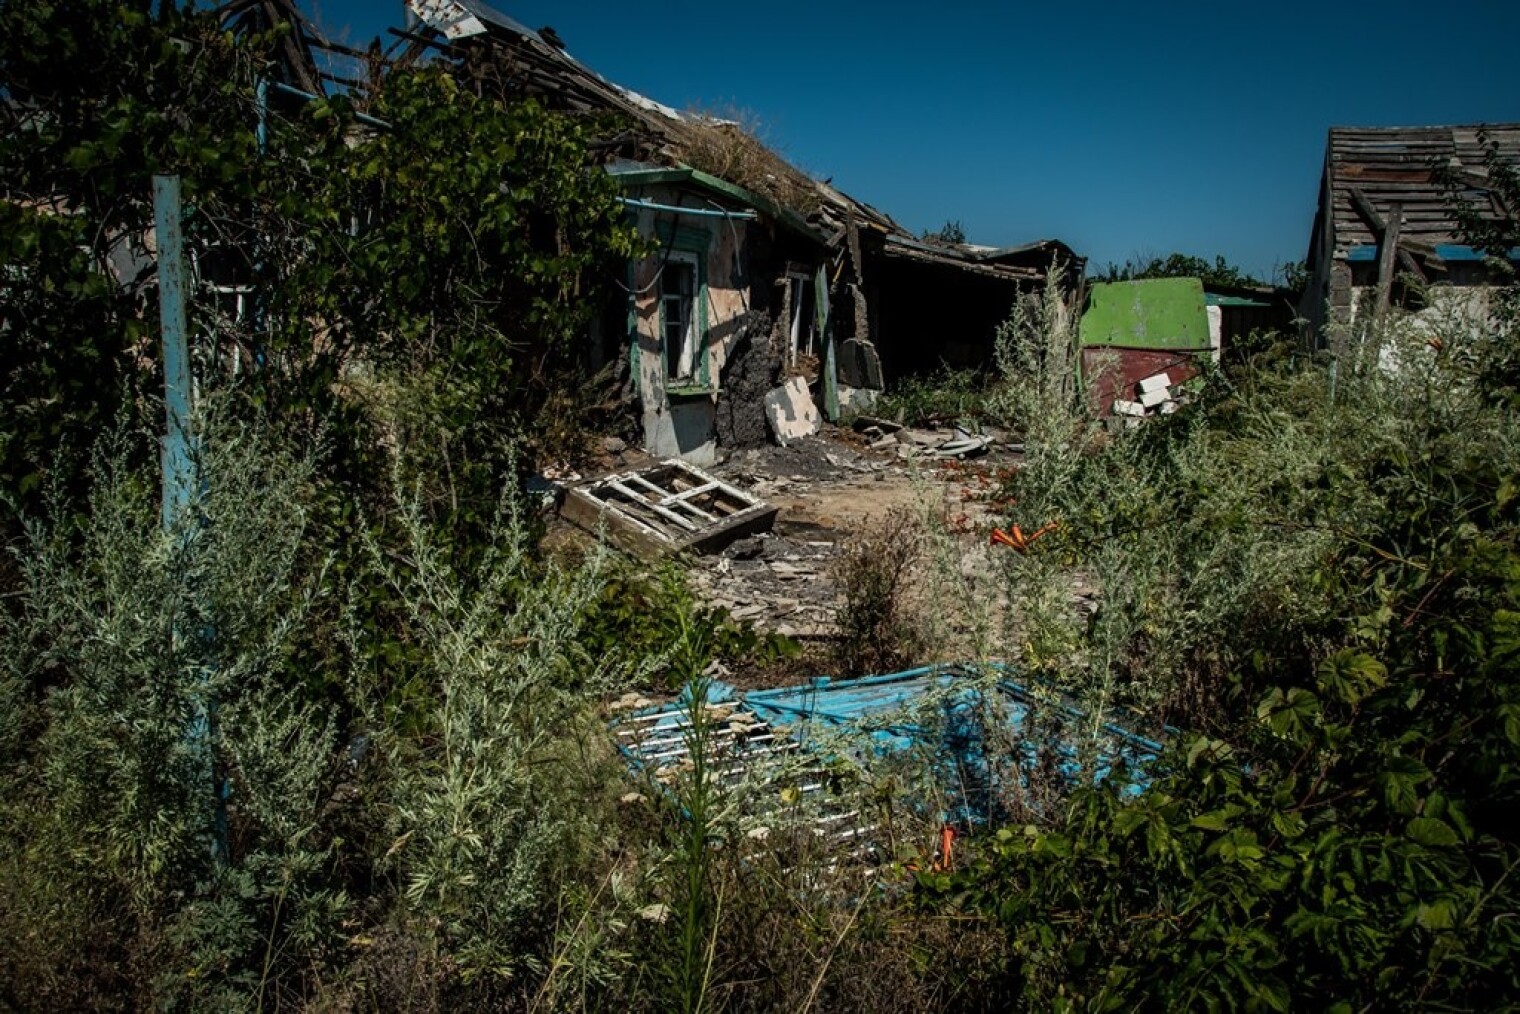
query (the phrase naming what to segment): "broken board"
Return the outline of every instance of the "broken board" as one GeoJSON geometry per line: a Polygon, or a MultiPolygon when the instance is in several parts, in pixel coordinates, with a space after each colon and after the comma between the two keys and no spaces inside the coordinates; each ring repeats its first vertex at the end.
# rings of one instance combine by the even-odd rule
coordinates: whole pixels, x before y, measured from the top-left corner
{"type": "Polygon", "coordinates": [[[685,462],[670,459],[657,466],[595,478],[570,488],[560,512],[566,519],[591,532],[604,529],[611,540],[634,555],[647,559],[680,552],[716,553],[739,538],[771,530],[779,509],[685,462]]]}

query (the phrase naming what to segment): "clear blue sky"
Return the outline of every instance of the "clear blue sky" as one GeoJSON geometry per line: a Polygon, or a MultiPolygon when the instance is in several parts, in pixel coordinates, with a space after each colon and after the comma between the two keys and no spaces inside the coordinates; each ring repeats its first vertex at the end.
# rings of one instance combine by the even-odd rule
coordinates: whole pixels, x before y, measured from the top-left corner
{"type": "MultiPolygon", "coordinates": [[[[1368,0],[1238,4],[1181,0],[1145,2],[821,2],[707,3],[677,0],[648,4],[546,0],[497,0],[491,5],[533,28],[552,24],[574,56],[613,81],[680,109],[743,110],[759,118],[764,139],[794,163],[888,213],[916,233],[959,219],[972,242],[1008,246],[1048,236],[1063,239],[1097,266],[1142,254],[1219,254],[1259,274],[1305,255],[1328,127],[1332,125],[1395,125],[1520,121],[1520,0],[1368,0]]],[[[401,0],[301,0],[303,7],[332,37],[362,43],[403,20],[401,0]]]]}

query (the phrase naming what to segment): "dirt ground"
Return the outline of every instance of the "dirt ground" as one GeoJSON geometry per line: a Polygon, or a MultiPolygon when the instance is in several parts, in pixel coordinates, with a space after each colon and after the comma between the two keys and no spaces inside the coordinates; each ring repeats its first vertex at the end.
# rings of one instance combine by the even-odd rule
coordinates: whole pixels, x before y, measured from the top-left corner
{"type": "MultiPolygon", "coordinates": [[[[1000,477],[1019,464],[1019,449],[997,440],[969,460],[936,457],[936,448],[958,437],[953,431],[910,430],[895,434],[826,427],[821,434],[782,446],[737,450],[709,472],[780,509],[772,531],[740,540],[719,553],[687,560],[691,584],[708,603],[726,608],[735,618],[795,639],[804,645],[804,659],[771,667],[776,671],[731,674],[745,684],[775,684],[826,672],[841,596],[834,565],[845,542],[883,522],[892,511],[908,512],[916,519],[915,530],[926,542],[913,593],[927,616],[943,605],[945,580],[986,575],[994,566],[987,535],[998,519],[995,495],[1000,477]]],[[[937,654],[955,655],[975,624],[960,616],[936,617],[937,654]]],[[[654,463],[637,452],[624,451],[606,461],[604,471],[624,470],[654,463]]]]}

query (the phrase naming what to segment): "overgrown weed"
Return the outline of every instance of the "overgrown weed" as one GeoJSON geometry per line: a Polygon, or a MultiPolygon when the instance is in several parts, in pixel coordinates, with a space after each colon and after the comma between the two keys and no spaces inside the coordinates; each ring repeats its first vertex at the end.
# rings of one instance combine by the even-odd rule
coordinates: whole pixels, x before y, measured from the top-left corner
{"type": "Polygon", "coordinates": [[[835,649],[842,676],[893,672],[918,664],[928,636],[909,600],[912,571],[923,555],[923,534],[918,520],[911,511],[900,509],[890,511],[846,540],[834,564],[834,579],[843,599],[836,616],[837,636],[835,649]]]}

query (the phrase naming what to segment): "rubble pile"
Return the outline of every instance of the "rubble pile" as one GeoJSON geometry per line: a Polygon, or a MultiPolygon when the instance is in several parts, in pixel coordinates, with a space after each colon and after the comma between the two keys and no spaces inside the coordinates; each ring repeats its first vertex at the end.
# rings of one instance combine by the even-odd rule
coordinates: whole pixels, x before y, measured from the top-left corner
{"type": "Polygon", "coordinates": [[[1170,372],[1165,371],[1142,379],[1133,386],[1134,400],[1117,398],[1112,403],[1113,415],[1124,417],[1128,426],[1138,426],[1141,419],[1148,416],[1172,414],[1178,410],[1182,393],[1181,384],[1174,382],[1170,372]]]}

